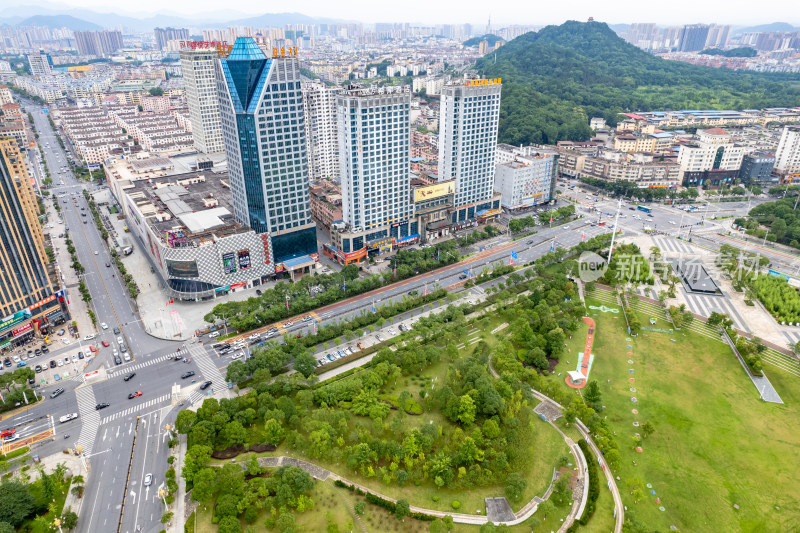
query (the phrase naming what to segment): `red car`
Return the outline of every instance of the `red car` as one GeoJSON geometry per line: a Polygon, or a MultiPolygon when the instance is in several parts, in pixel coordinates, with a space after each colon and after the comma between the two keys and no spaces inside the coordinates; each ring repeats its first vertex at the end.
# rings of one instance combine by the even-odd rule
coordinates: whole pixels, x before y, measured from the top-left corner
{"type": "Polygon", "coordinates": [[[96,353],[98,350],[94,345],[90,345],[89,348],[92,353],[96,353]]]}
{"type": "Polygon", "coordinates": [[[142,391],[138,391],[134,393],[130,393],[128,396],[128,399],[132,399],[143,395],[142,391]]]}
{"type": "Polygon", "coordinates": [[[106,347],[110,346],[109,342],[105,340],[103,340],[101,344],[105,347],[106,347]]]}
{"type": "Polygon", "coordinates": [[[1,432],[0,433],[0,438],[6,438],[11,436],[15,434],[15,430],[13,429],[8,429],[1,432]]]}

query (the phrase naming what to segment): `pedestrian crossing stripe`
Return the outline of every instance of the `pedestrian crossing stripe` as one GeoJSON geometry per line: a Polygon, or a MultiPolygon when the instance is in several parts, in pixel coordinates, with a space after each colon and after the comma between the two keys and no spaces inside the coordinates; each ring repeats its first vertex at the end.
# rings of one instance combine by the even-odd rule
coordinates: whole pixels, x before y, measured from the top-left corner
{"type": "Polygon", "coordinates": [[[106,424],[110,422],[124,417],[133,414],[140,412],[143,410],[168,400],[171,398],[171,394],[166,394],[156,398],[129,408],[104,418],[100,421],[100,425],[106,424]]]}

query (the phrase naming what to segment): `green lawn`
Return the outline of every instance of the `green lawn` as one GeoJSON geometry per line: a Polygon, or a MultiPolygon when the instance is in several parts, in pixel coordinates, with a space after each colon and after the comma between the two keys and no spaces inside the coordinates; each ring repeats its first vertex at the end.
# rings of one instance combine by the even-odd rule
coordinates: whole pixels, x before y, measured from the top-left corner
{"type": "MultiPolygon", "coordinates": [[[[671,334],[644,331],[631,341],[627,341],[623,318],[614,319],[612,313],[597,313],[594,349],[595,358],[590,377],[600,383],[606,409],[603,413],[616,433],[623,459],[617,473],[624,502],[633,516],[650,530],[668,531],[673,524],[681,531],[789,531],[800,528],[800,509],[796,504],[795,477],[789,474],[795,467],[800,430],[800,395],[796,378],[770,368],[767,373],[786,403],[782,405],[764,403],[729,348],[725,344],[685,330],[671,334]],[[642,443],[643,453],[633,451],[634,421],[652,423],[657,431],[642,443]],[[627,486],[632,478],[651,485],[657,495],[651,495],[648,488],[642,501],[634,502],[627,486]]],[[[593,523],[585,531],[608,531],[603,522],[593,523]]],[[[585,326],[569,342],[582,346],[585,326]]],[[[573,357],[572,364],[559,363],[556,373],[575,368],[573,357]]],[[[598,518],[604,505],[598,504],[598,518]]],[[[601,304],[590,299],[589,305],[601,304]]],[[[606,492],[601,489],[601,503],[606,492]]]]}

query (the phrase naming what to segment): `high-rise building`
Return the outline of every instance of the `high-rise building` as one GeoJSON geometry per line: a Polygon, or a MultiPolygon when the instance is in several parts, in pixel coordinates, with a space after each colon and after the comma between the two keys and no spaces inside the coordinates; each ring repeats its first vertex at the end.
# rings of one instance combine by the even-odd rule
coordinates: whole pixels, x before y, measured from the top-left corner
{"type": "Polygon", "coordinates": [[[311,220],[300,68],[297,56],[268,58],[253,38],[245,37],[236,40],[227,58],[219,59],[217,63],[217,80],[224,145],[230,176],[234,215],[237,220],[265,236],[265,248],[269,246],[274,263],[283,264],[289,269],[317,258],[316,226],[311,220]]]}
{"type": "Polygon", "coordinates": [[[112,31],[105,30],[101,31],[75,31],[74,34],[77,48],[80,55],[108,56],[123,47],[122,35],[120,31],[112,31]]]}
{"type": "Polygon", "coordinates": [[[189,40],[189,30],[185,28],[176,28],[168,27],[166,28],[154,28],[154,35],[156,43],[156,47],[161,50],[165,49],[168,42],[174,40],[189,40]]]}
{"type": "Polygon", "coordinates": [[[485,80],[469,80],[451,83],[443,87],[440,106],[439,147],[439,169],[438,178],[440,182],[455,180],[456,185],[455,206],[452,223],[460,223],[474,219],[480,211],[491,208],[495,171],[495,155],[497,140],[501,92],[500,79],[485,80]]]}
{"type": "Polygon", "coordinates": [[[680,36],[679,51],[687,52],[700,51],[704,49],[709,31],[709,26],[701,24],[683,26],[680,36]]]}
{"type": "Polygon", "coordinates": [[[46,269],[48,259],[45,252],[43,232],[38,219],[39,211],[38,204],[24,160],[14,140],[2,139],[0,143],[0,253],[0,285],[3,289],[0,293],[0,316],[5,317],[0,326],[0,344],[7,344],[13,347],[25,342],[33,333],[34,328],[45,328],[49,321],[54,322],[61,318],[60,304],[54,292],[53,286],[46,269]]]}
{"type": "Polygon", "coordinates": [[[338,180],[340,175],[336,103],[336,96],[340,88],[328,86],[319,81],[303,82],[302,87],[307,147],[308,171],[310,181],[317,181],[322,178],[330,178],[338,180]]]}
{"type": "Polygon", "coordinates": [[[41,54],[31,54],[27,55],[32,75],[35,76],[45,76],[51,74],[51,67],[48,56],[40,53],[41,54]]]}
{"type": "Polygon", "coordinates": [[[219,110],[220,102],[217,92],[217,82],[215,74],[215,63],[218,58],[218,53],[213,49],[182,49],[180,53],[182,73],[192,127],[192,134],[195,148],[205,154],[224,152],[222,129],[219,110]]]}
{"type": "Polygon", "coordinates": [[[775,169],[783,173],[790,173],[788,174],[800,173],[800,126],[785,126],[782,133],[775,155],[775,169]]]}
{"type": "Polygon", "coordinates": [[[711,24],[709,29],[705,44],[705,48],[723,48],[727,43],[731,27],[730,25],[723,25],[711,24]]]}
{"type": "Polygon", "coordinates": [[[370,88],[350,87],[337,95],[340,161],[340,172],[342,184],[342,206],[344,223],[353,231],[385,229],[385,234],[373,238],[388,238],[390,226],[408,222],[411,215],[410,194],[410,167],[409,158],[411,93],[407,86],[370,88]]]}

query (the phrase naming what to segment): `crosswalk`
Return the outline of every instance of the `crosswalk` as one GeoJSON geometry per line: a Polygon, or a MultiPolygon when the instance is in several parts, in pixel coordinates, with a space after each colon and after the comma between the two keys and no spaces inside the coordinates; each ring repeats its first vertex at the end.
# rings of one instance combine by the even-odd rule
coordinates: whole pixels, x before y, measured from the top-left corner
{"type": "Polygon", "coordinates": [[[112,367],[117,371],[131,372],[148,366],[174,358],[175,354],[171,352],[170,354],[148,359],[140,363],[134,363],[133,365],[127,366],[125,365],[117,367],[112,367]]]}
{"type": "Polygon", "coordinates": [[[110,416],[103,418],[100,424],[106,424],[115,420],[123,418],[126,416],[142,412],[143,411],[148,408],[155,407],[164,402],[170,400],[172,394],[165,394],[159,397],[146,401],[148,402],[137,404],[123,411],[118,412],[110,416]]]}
{"type": "Polygon", "coordinates": [[[794,359],[771,348],[769,348],[761,354],[762,361],[767,364],[777,367],[797,377],[800,377],[800,365],[797,360],[794,359]]]}
{"type": "Polygon", "coordinates": [[[200,344],[191,344],[188,349],[192,359],[197,365],[205,380],[209,380],[213,382],[214,386],[224,390],[224,396],[228,397],[227,389],[225,386],[226,381],[218,368],[214,364],[204,346],[200,344]]]}
{"type": "Polygon", "coordinates": [[[80,418],[82,424],[80,434],[76,442],[83,448],[83,452],[87,454],[91,453],[100,422],[100,418],[99,414],[95,408],[97,404],[95,396],[92,387],[87,387],[89,386],[76,389],[76,396],[80,418]]]}
{"type": "Polygon", "coordinates": [[[655,246],[657,246],[663,253],[668,252],[680,254],[696,254],[697,252],[692,244],[687,242],[664,236],[654,236],[652,239],[655,246]]]}
{"type": "Polygon", "coordinates": [[[710,316],[712,312],[723,313],[727,314],[733,321],[736,328],[747,332],[751,332],[746,322],[742,317],[736,308],[728,298],[724,296],[711,295],[691,294],[682,289],[687,303],[687,307],[693,312],[706,317],[710,316]]]}

